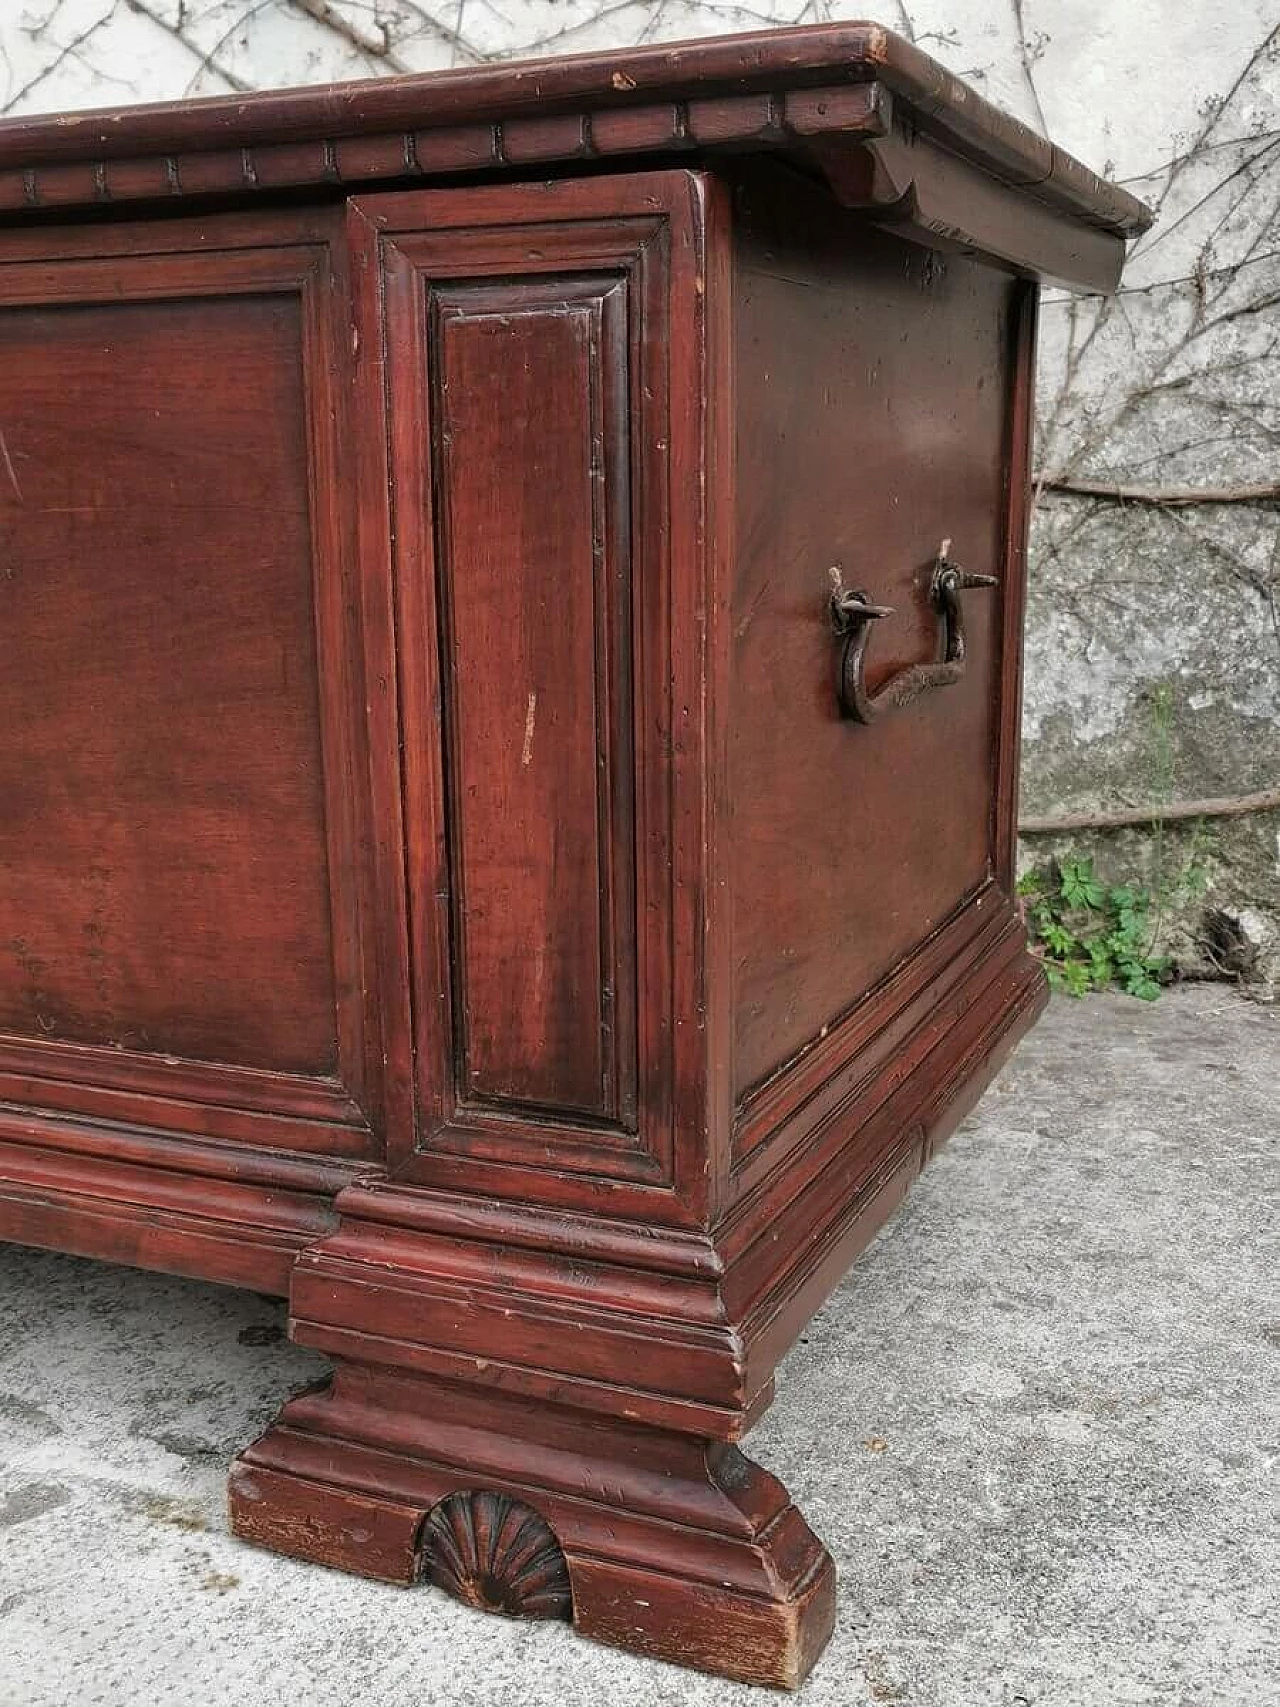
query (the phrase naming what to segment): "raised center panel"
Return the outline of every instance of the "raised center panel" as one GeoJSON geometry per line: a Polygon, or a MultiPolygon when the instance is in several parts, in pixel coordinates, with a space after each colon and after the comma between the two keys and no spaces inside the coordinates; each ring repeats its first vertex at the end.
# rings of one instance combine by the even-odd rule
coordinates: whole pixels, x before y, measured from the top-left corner
{"type": "Polygon", "coordinates": [[[457,968],[458,1091],[468,1102],[521,1105],[634,1130],[636,1065],[633,801],[630,692],[630,514],[626,281],[601,275],[580,280],[553,274],[507,285],[445,284],[430,290],[430,406],[436,467],[446,709],[451,892],[457,968]]]}

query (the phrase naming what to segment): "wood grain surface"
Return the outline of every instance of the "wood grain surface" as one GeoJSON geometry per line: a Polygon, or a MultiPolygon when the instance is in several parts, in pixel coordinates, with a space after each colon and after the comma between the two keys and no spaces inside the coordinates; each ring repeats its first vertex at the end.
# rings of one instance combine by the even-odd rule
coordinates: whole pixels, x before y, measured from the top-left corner
{"type": "Polygon", "coordinates": [[[1045,1000],[1012,895],[1036,278],[1109,286],[1143,211],[875,25],[836,25],[671,48],[0,128],[0,1237],[289,1294],[292,1337],[332,1359],[333,1381],[293,1400],[232,1471],[232,1524],[249,1542],[508,1611],[565,1616],[600,1640],[752,1682],[798,1686],[835,1618],[834,1565],[783,1489],[736,1446],[771,1400],[776,1364],[970,1107],[1045,1000]],[[945,644],[933,579],[944,539],[947,558],[997,581],[963,591],[963,666],[869,725],[841,713],[830,573],[881,607],[865,658],[870,691],[945,644]]]}

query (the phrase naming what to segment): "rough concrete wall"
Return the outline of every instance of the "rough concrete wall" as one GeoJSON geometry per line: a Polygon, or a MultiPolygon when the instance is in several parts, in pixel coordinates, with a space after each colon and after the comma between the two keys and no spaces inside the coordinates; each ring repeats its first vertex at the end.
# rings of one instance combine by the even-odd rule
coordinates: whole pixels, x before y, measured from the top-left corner
{"type": "MultiPolygon", "coordinates": [[[[1117,175],[1159,211],[1156,225],[1132,253],[1121,294],[1110,300],[1047,298],[1044,322],[1025,735],[1024,812],[1050,815],[1065,808],[1174,803],[1273,791],[1280,782],[1280,90],[1280,37],[1273,0],[1224,6],[1120,5],[1094,38],[1042,21],[1054,39],[1032,69],[1049,130],[1117,175]],[[1090,124],[1105,153],[1091,150],[1090,124]]],[[[1108,875],[1144,878],[1162,901],[1170,945],[1188,968],[1243,974],[1257,992],[1273,994],[1280,975],[1280,813],[1272,811],[1149,829],[1033,840],[1034,853],[1092,850],[1108,875]]],[[[1062,20],[1087,9],[1057,5],[1062,20]]]]}
{"type": "MultiPolygon", "coordinates": [[[[1019,116],[1156,205],[1160,221],[1133,254],[1123,292],[1111,301],[1049,293],[1045,306],[1025,735],[1024,812],[1175,803],[1264,791],[1280,784],[1280,33],[1273,0],[888,0],[870,9],[1019,116]]],[[[0,0],[0,108],[17,113],[336,79],[858,15],[863,6],[760,0],[748,7],[652,0],[300,0],[0,0]]],[[[1027,856],[1090,850],[1115,878],[1143,876],[1158,893],[1170,938],[1188,966],[1248,974],[1260,991],[1280,982],[1280,813],[1269,811],[1184,826],[1032,837],[1027,856]],[[1208,888],[1185,881],[1191,867],[1205,872],[1208,888]]]]}

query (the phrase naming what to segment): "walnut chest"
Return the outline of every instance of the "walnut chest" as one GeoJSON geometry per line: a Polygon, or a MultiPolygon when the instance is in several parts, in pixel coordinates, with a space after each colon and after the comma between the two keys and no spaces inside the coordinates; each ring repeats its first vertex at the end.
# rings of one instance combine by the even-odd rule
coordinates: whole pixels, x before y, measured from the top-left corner
{"type": "Polygon", "coordinates": [[[1019,678],[1037,281],[1109,290],[1145,211],[882,29],[851,24],[327,89],[0,123],[0,1238],[288,1294],[293,1337],[333,1360],[332,1383],[296,1399],[231,1469],[231,1523],[246,1540],[400,1583],[425,1577],[484,1607],[565,1618],[605,1641],[749,1680],[796,1685],[832,1627],[834,1567],[782,1487],[735,1444],[770,1401],[775,1364],[1033,1019],[1044,993],[1012,901],[1019,678]]]}

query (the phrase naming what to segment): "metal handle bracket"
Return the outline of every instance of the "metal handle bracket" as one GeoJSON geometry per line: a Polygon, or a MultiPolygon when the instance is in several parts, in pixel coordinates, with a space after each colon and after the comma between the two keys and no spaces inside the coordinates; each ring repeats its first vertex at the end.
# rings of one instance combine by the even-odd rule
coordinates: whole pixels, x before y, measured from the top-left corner
{"type": "Polygon", "coordinates": [[[843,715],[869,725],[891,710],[905,707],[933,689],[949,685],[963,678],[966,662],[966,645],[960,594],[966,590],[999,585],[996,577],[968,572],[949,558],[951,539],[944,539],[935,558],[928,596],[939,617],[937,659],[932,663],[913,665],[894,674],[875,694],[868,694],[865,684],[865,660],[873,622],[892,614],[892,608],[873,604],[862,590],[845,588],[839,567],[831,568],[830,619],[840,644],[837,674],[837,694],[843,715]]]}

